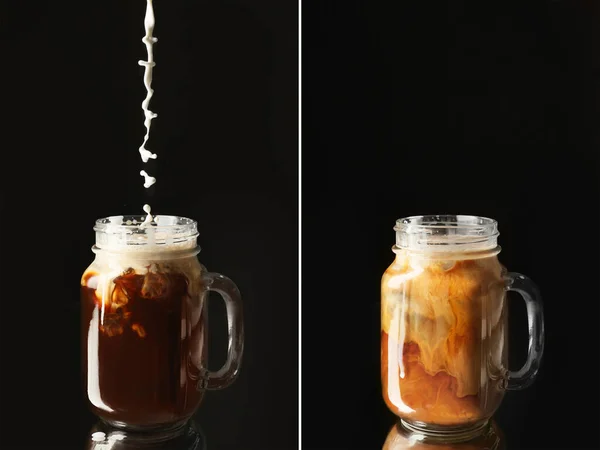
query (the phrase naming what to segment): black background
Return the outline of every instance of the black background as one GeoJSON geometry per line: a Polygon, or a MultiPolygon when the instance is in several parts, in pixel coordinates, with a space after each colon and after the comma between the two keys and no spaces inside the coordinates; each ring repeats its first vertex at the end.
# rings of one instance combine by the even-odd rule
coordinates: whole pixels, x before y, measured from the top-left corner
{"type": "MultiPolygon", "coordinates": [[[[499,220],[502,263],[510,270],[526,274],[539,284],[545,304],[546,351],[537,381],[527,390],[508,393],[495,417],[506,434],[510,449],[599,449],[600,395],[598,379],[599,341],[599,163],[598,64],[600,57],[597,32],[600,14],[593,2],[420,2],[304,0],[302,9],[302,192],[302,441],[305,449],[380,449],[395,418],[382,402],[379,365],[379,293],[381,276],[393,259],[394,221],[403,216],[440,213],[485,215],[499,220]]],[[[511,296],[511,369],[516,370],[524,360],[527,344],[524,302],[511,296]]]]}
{"type": "MultiPolygon", "coordinates": [[[[229,389],[207,394],[198,415],[209,449],[297,449],[298,436],[298,7],[295,1],[267,0],[156,0],[154,96],[149,107],[157,113],[147,147],[159,156],[144,167],[138,152],[144,133],[141,103],[145,96],[139,59],[146,59],[143,22],[146,4],[144,0],[69,1],[43,2],[0,0],[0,106],[2,113],[0,140],[0,227],[1,295],[0,447],[10,449],[42,448],[81,449],[95,419],[85,409],[80,384],[79,337],[79,279],[93,259],[93,223],[97,218],[117,214],[142,214],[142,205],[148,201],[156,213],[182,215],[199,220],[200,261],[210,270],[226,274],[238,284],[244,300],[246,331],[245,357],[239,378],[229,389]],[[147,191],[143,188],[142,167],[159,180],[147,191]]],[[[224,307],[217,301],[211,303],[213,370],[224,360],[224,307]]]]}

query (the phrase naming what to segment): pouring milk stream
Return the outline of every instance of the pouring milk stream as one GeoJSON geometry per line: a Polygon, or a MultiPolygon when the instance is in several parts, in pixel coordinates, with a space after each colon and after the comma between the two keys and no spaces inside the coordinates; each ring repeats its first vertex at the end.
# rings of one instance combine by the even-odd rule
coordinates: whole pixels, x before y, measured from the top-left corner
{"type": "MultiPolygon", "coordinates": [[[[157,42],[157,38],[153,37],[153,32],[155,24],[155,20],[152,0],[147,0],[147,4],[144,24],[146,33],[142,41],[146,47],[148,57],[147,61],[140,60],[138,64],[145,67],[144,78],[144,83],[147,93],[146,97],[142,103],[142,108],[145,118],[144,123],[146,130],[143,142],[139,149],[141,160],[145,163],[152,159],[156,159],[157,155],[146,149],[145,146],[149,138],[152,119],[156,118],[157,114],[153,112],[149,109],[149,104],[154,92],[151,86],[153,69],[155,65],[153,54],[153,44],[157,42]]],[[[144,187],[148,188],[156,182],[156,178],[149,175],[145,170],[141,170],[140,175],[144,177],[144,187]]],[[[144,204],[143,209],[147,215],[141,226],[145,227],[153,221],[150,204],[144,204]]]]}

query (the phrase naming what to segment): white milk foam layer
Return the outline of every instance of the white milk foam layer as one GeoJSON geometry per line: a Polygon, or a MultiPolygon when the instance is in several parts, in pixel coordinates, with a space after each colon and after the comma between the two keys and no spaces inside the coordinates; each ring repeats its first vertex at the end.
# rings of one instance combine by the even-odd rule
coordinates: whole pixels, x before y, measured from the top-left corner
{"type": "Polygon", "coordinates": [[[100,246],[95,250],[96,258],[86,271],[82,279],[83,280],[88,272],[91,272],[104,275],[108,281],[119,275],[129,268],[134,269],[136,273],[143,274],[150,270],[158,270],[162,272],[177,271],[196,276],[203,270],[196,256],[198,252],[196,242],[192,241],[157,245],[142,245],[138,246],[126,245],[116,242],[110,242],[100,246]]]}
{"type": "MultiPolygon", "coordinates": [[[[202,271],[202,267],[199,262],[195,252],[190,251],[190,256],[180,257],[173,257],[173,247],[167,248],[161,248],[159,251],[155,246],[154,251],[150,251],[139,253],[134,251],[114,253],[109,250],[108,253],[96,250],[97,257],[93,263],[87,268],[86,273],[93,272],[98,274],[111,275],[107,278],[113,278],[128,269],[133,269],[139,274],[144,274],[150,271],[158,271],[163,272],[176,271],[183,272],[187,274],[198,274],[202,271]]],[[[82,280],[86,277],[84,273],[82,280]]]]}

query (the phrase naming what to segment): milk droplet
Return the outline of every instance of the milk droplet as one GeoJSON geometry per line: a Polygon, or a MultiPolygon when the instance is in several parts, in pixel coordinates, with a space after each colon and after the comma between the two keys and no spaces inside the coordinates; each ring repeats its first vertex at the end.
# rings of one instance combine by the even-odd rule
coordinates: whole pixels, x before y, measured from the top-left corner
{"type": "Polygon", "coordinates": [[[150,205],[146,204],[143,207],[144,212],[147,214],[144,220],[140,225],[140,227],[144,227],[151,223],[153,221],[153,217],[151,214],[151,209],[150,205]]]}
{"type": "Polygon", "coordinates": [[[141,170],[140,173],[140,175],[144,177],[144,187],[147,188],[151,187],[152,185],[156,183],[156,178],[153,177],[149,175],[148,174],[145,170],[141,170]]]}

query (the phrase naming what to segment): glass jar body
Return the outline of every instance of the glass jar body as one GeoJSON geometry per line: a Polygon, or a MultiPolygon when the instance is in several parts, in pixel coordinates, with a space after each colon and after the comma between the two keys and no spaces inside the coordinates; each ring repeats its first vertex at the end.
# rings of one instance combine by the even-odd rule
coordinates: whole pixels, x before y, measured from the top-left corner
{"type": "Polygon", "coordinates": [[[507,364],[507,320],[506,293],[504,277],[506,270],[498,261],[497,252],[470,253],[416,252],[395,248],[396,258],[383,275],[381,286],[381,371],[384,400],[391,411],[405,421],[419,426],[443,429],[461,429],[479,426],[491,418],[505,396],[503,386],[507,364]]]}
{"type": "Polygon", "coordinates": [[[161,253],[158,259],[152,256],[103,251],[96,248],[96,258],[81,277],[81,324],[84,389],[91,409],[98,417],[114,426],[138,429],[170,428],[185,423],[200,405],[204,392],[200,387],[208,360],[207,347],[208,327],[205,301],[207,297],[203,279],[204,268],[194,253],[184,257],[161,253]]]}

